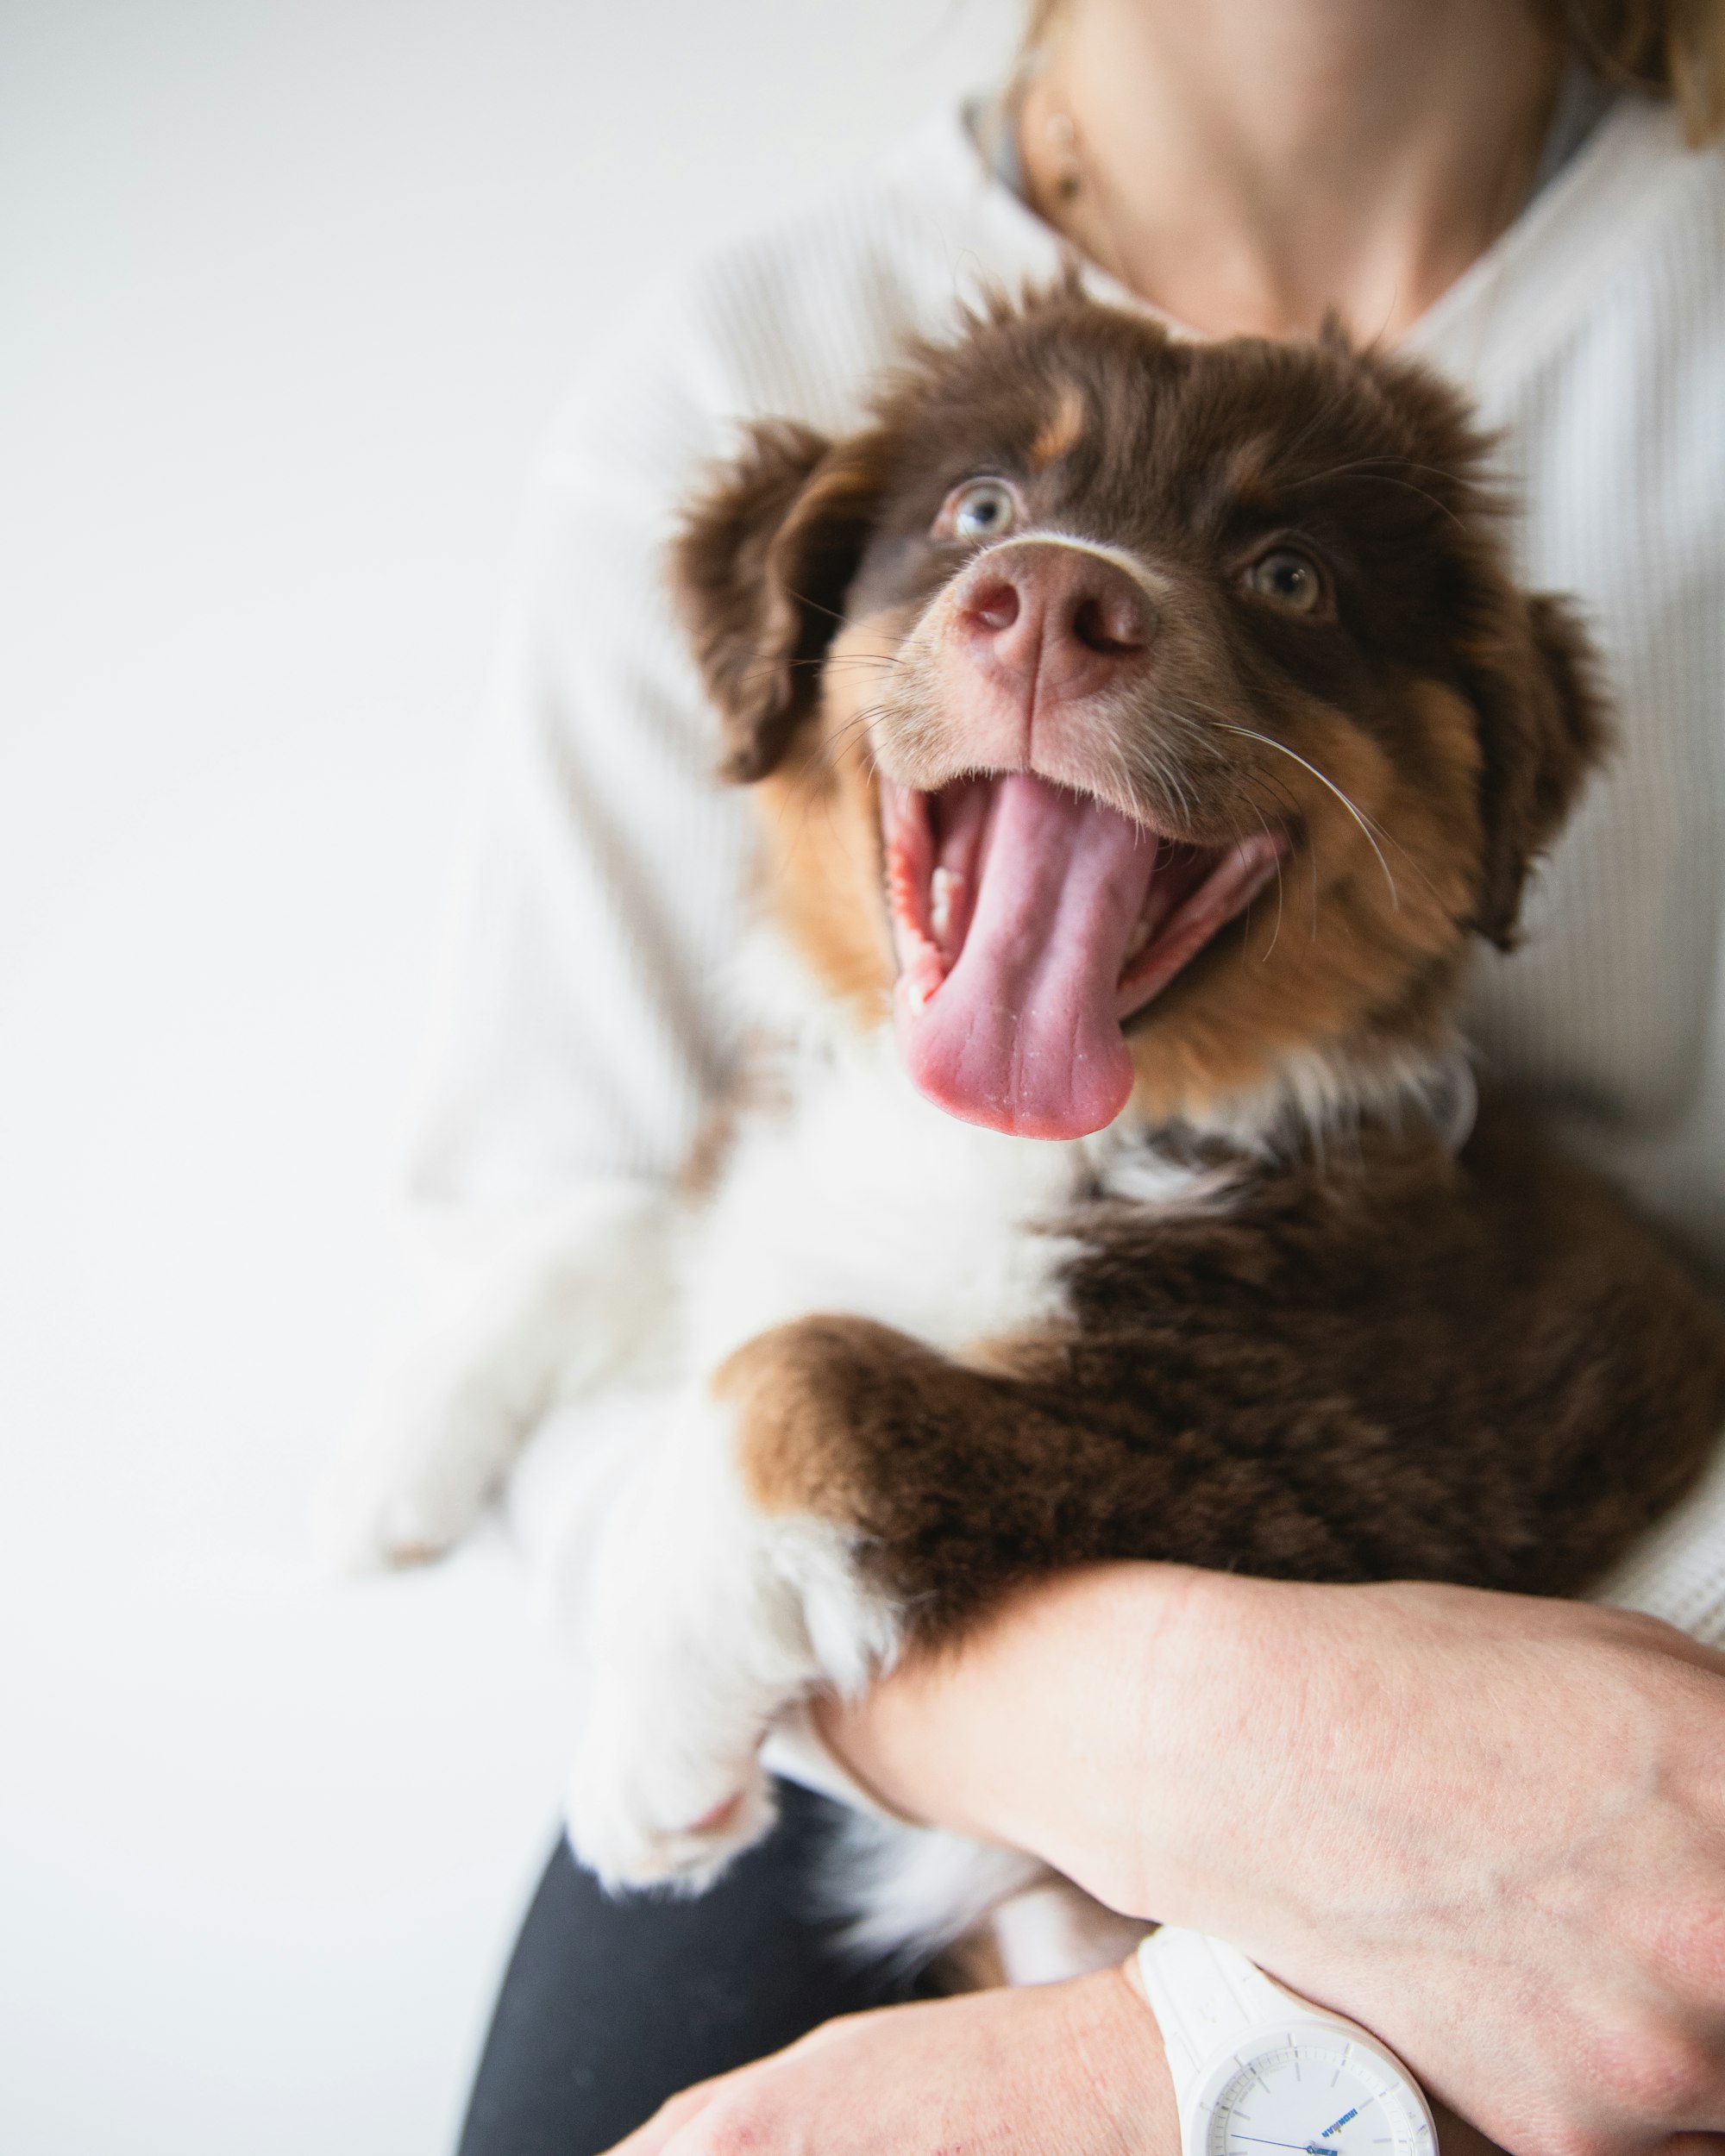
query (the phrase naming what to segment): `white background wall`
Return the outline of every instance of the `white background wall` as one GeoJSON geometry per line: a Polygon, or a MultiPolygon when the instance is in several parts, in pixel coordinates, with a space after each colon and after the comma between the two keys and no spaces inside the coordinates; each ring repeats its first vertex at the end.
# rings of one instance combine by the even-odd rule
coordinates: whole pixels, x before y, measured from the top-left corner
{"type": "Polygon", "coordinates": [[[650,274],[797,197],[994,66],[1012,34],[1013,0],[9,0],[0,9],[0,2148],[15,2156],[436,2156],[448,2146],[502,1953],[549,1840],[561,1748],[557,1683],[496,1535],[430,1576],[351,1586],[317,1576],[301,1527],[310,1484],[339,1426],[392,1289],[389,1187],[460,821],[470,730],[524,472],[562,381],[616,302],[650,274]]]}

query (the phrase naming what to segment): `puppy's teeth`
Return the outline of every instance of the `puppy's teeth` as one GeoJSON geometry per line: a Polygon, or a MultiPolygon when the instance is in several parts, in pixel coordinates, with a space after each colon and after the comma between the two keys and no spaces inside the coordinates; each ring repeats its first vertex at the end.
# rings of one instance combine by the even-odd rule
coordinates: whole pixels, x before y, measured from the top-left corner
{"type": "Polygon", "coordinates": [[[1125,962],[1129,964],[1139,955],[1148,943],[1151,935],[1151,927],[1146,920],[1140,918],[1134,925],[1126,947],[1125,962]]]}
{"type": "Polygon", "coordinates": [[[919,1012],[925,1006],[928,1000],[928,992],[921,982],[913,978],[906,981],[906,993],[913,1010],[919,1012]]]}
{"type": "Polygon", "coordinates": [[[930,922],[934,940],[944,946],[947,942],[951,924],[953,906],[962,879],[957,872],[944,868],[934,869],[931,882],[930,922]]]}

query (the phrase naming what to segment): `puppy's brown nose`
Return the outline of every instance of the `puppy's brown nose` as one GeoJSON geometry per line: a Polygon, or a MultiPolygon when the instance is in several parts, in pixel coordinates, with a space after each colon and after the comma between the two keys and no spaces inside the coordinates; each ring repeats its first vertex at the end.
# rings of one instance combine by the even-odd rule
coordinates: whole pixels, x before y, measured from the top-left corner
{"type": "Polygon", "coordinates": [[[1035,685],[1039,694],[1076,698],[1101,688],[1142,656],[1153,635],[1154,623],[1147,596],[1124,571],[1095,555],[1054,542],[1033,541],[994,548],[966,571],[954,596],[954,624],[974,661],[999,680],[1035,685]]]}

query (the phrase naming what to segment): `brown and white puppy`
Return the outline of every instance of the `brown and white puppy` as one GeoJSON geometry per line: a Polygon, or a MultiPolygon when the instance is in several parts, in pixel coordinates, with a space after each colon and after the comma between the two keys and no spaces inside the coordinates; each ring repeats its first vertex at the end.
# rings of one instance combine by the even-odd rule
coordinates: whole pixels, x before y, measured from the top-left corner
{"type": "MultiPolygon", "coordinates": [[[[737,1120],[694,1219],[681,1282],[681,1392],[599,1564],[596,1692],[571,1804],[576,1846],[610,1880],[706,1879],[768,1819],[757,1747],[772,1719],[818,1684],[860,1685],[906,1645],[950,1636],[1025,1577],[1085,1559],[1157,1557],[1318,1581],[1418,1576],[1555,1594],[1579,1590],[1686,1485],[1725,1417],[1725,1327],[1683,1275],[1603,1188],[1490,1109],[1470,1137],[1453,1006],[1474,937],[1510,943],[1528,865],[1554,836],[1605,734],[1584,636],[1563,603],[1517,590],[1482,472],[1485,448],[1458,398],[1421,368],[1331,342],[1191,344],[1065,291],[994,312],[950,348],[919,350],[850,440],[762,425],[693,511],[676,556],[682,599],[735,778],[754,785],[762,811],[762,939],[748,974],[770,1049],[770,1082],[737,1120]]],[[[945,1843],[883,1927],[934,1939],[971,1908],[945,1843]]]]}

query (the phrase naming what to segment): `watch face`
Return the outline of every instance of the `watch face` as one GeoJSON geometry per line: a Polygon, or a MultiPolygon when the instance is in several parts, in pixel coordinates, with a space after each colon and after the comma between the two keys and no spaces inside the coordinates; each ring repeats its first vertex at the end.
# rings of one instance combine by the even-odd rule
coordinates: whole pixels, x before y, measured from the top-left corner
{"type": "Polygon", "coordinates": [[[1274,2045],[1251,2056],[1224,2085],[1214,2104],[1205,2143],[1206,2156],[1268,2156],[1276,2150],[1301,2152],[1302,2156],[1433,2156],[1433,2138],[1420,2105],[1403,2081],[1361,2046],[1339,2036],[1274,2045]]]}

